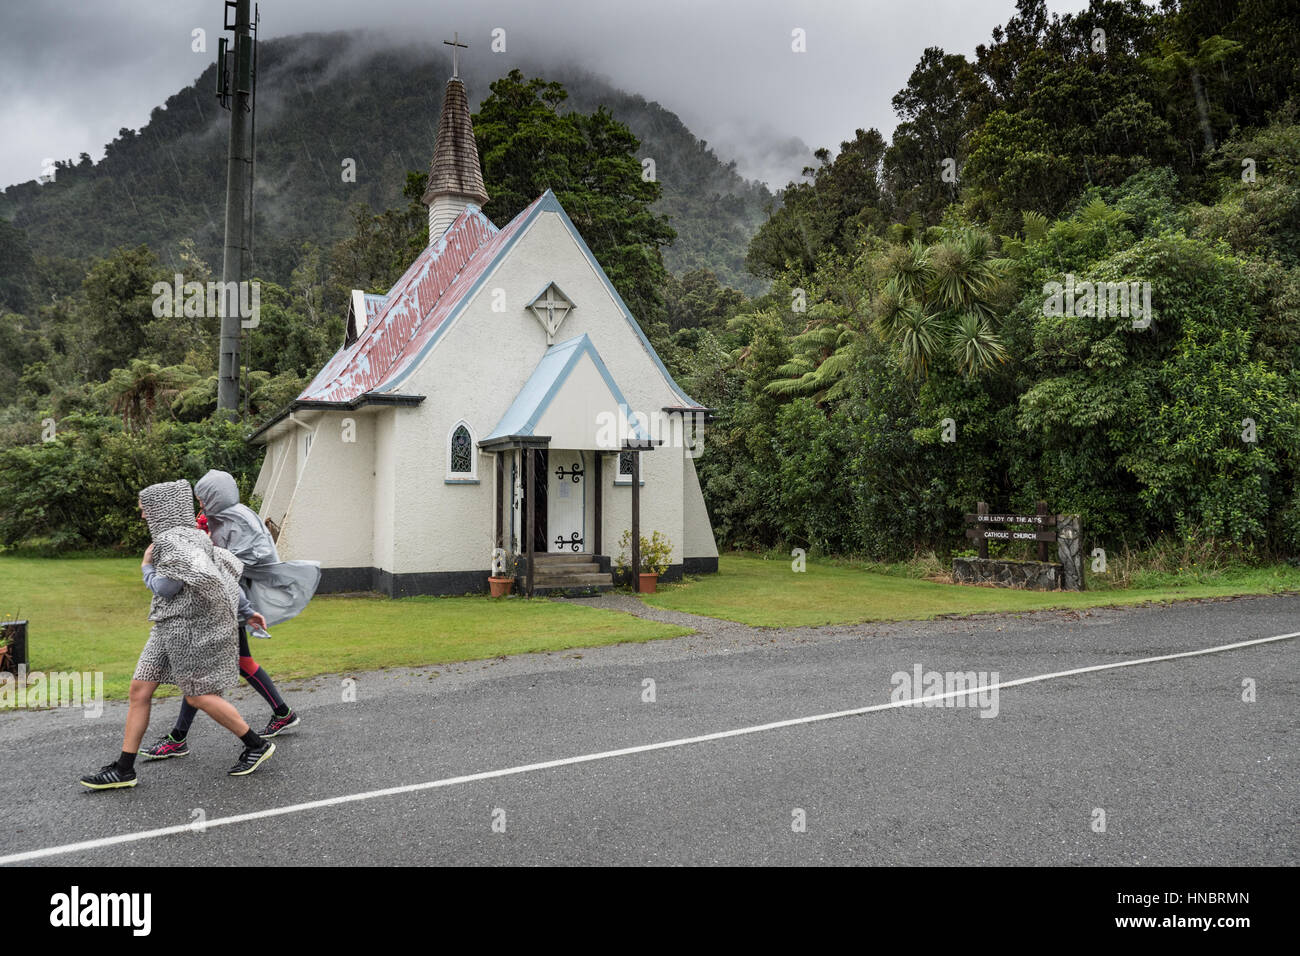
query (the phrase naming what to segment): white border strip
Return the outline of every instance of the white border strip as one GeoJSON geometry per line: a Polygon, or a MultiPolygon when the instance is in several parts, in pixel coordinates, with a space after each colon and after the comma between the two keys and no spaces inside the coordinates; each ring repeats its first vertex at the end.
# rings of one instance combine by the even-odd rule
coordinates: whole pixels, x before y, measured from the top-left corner
{"type": "Polygon", "coordinates": [[[1300,631],[1186,652],[1083,667],[922,697],[779,721],[690,737],[517,766],[496,770],[346,795],[208,820],[200,827],[193,823],[183,824],[28,851],[0,857],[0,865],[26,862],[56,856],[176,835],[378,798],[417,792],[584,763],[685,746],[922,704],[957,697],[966,697],[984,692],[1089,673],[1225,652],[1300,637],[1300,631]]]}

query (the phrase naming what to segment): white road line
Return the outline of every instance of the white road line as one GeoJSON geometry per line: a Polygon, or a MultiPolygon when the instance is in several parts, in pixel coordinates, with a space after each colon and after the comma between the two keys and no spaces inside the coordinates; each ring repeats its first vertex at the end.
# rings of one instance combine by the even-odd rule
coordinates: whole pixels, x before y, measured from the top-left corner
{"type": "MultiPolygon", "coordinates": [[[[1300,632],[1296,632],[1191,651],[1077,668],[922,697],[779,721],[696,736],[529,764],[431,781],[352,794],[208,820],[202,830],[367,800],[428,790],[549,769],[667,749],[917,705],[961,696],[966,697],[994,690],[1096,672],[1218,653],[1300,637],[1300,632]]],[[[196,823],[171,826],[39,849],[0,857],[0,865],[25,862],[66,854],[200,831],[196,823]]]]}

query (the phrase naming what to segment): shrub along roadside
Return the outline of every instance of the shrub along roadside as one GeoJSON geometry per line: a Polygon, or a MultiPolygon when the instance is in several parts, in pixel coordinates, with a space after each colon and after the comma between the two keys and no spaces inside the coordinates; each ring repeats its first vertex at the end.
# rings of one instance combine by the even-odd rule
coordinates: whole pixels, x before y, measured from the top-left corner
{"type": "Polygon", "coordinates": [[[53,441],[0,448],[0,546],[10,547],[41,539],[51,552],[76,548],[142,548],[148,541],[148,530],[139,517],[136,502],[139,490],[153,483],[181,478],[194,482],[209,468],[219,468],[234,475],[246,499],[260,465],[261,449],[246,443],[242,426],[233,422],[161,423],[143,431],[124,431],[120,419],[81,414],[61,419],[53,441]]]}
{"type": "MultiPolygon", "coordinates": [[[[1164,537],[1153,544],[1138,548],[1126,544],[1105,554],[1105,570],[1093,570],[1101,564],[1097,557],[1085,556],[1084,571],[1087,590],[1104,591],[1181,588],[1200,585],[1247,586],[1275,579],[1295,582],[1300,587],[1300,559],[1271,557],[1244,553],[1193,531],[1187,538],[1164,537]]],[[[905,560],[883,561],[864,556],[810,554],[807,559],[825,566],[855,569],[881,575],[951,584],[952,558],[958,555],[973,556],[978,552],[968,549],[940,555],[933,551],[920,552],[905,560]]],[[[990,541],[990,557],[1031,561],[1030,545],[990,541]]],[[[787,552],[770,550],[765,552],[735,552],[740,555],[788,565],[793,559],[787,552]]],[[[1049,545],[1049,559],[1056,559],[1049,545]]]]}

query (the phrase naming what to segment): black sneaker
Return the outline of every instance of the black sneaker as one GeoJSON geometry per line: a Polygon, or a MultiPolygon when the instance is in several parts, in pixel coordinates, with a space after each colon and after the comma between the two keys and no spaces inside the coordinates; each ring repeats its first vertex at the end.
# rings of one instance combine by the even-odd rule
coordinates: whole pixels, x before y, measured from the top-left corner
{"type": "Polygon", "coordinates": [[[186,740],[176,741],[169,733],[148,749],[141,752],[150,760],[164,759],[189,755],[190,751],[186,740]]]}
{"type": "Polygon", "coordinates": [[[259,734],[264,738],[275,737],[284,731],[300,724],[300,720],[296,712],[290,710],[284,717],[278,717],[273,715],[271,720],[259,734]]]}
{"type": "Polygon", "coordinates": [[[79,783],[88,788],[98,790],[135,787],[137,783],[137,775],[134,769],[124,771],[119,768],[116,763],[110,763],[96,773],[82,777],[79,783]]]}
{"type": "Polygon", "coordinates": [[[248,775],[253,772],[275,752],[276,745],[268,739],[260,749],[247,748],[243,751],[237,764],[228,771],[229,775],[236,776],[248,775]]]}

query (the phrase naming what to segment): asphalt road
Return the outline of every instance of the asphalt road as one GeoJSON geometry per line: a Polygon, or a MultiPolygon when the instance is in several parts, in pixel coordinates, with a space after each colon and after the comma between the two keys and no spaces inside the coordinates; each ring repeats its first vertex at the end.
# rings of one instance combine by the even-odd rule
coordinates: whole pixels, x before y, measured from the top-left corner
{"type": "MultiPolygon", "coordinates": [[[[971,707],[907,707],[339,804],[44,857],[36,865],[633,864],[993,864],[1294,865],[1299,861],[1297,771],[1300,646],[1290,640],[1221,653],[1074,676],[1002,689],[992,718],[971,707]],[[1244,679],[1253,679],[1257,701],[1242,702],[1244,679]]],[[[896,672],[976,671],[1002,681],[1300,631],[1300,595],[1129,609],[982,617],[925,623],[771,630],[693,619],[701,632],[675,640],[312,680],[288,690],[304,724],[280,739],[276,757],[250,778],[226,777],[240,745],[200,714],[187,758],[139,765],[140,785],[132,791],[87,792],[76,779],[114,757],[125,707],[115,703],[93,721],[68,710],[0,716],[0,798],[11,832],[0,856],[397,787],[889,702],[896,672]],[[344,702],[341,677],[355,677],[356,700],[344,702]],[[647,678],[654,681],[654,702],[645,702],[647,678]]],[[[266,719],[262,702],[243,689],[234,699],[256,727],[266,719]]],[[[171,725],[177,702],[157,704],[148,741],[171,725]]]]}

